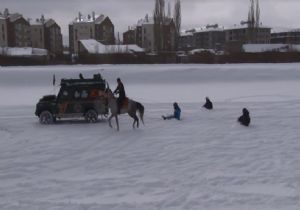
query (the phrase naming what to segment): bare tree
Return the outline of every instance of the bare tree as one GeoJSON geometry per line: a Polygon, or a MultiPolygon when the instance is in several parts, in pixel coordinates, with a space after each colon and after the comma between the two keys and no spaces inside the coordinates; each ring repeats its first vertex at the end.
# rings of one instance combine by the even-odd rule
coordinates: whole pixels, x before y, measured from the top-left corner
{"type": "Polygon", "coordinates": [[[255,13],[256,17],[255,22],[255,27],[258,28],[259,28],[260,24],[260,9],[259,0],[256,0],[256,13],[255,11],[256,15],[255,13]]]}
{"type": "Polygon", "coordinates": [[[181,1],[179,0],[177,0],[175,4],[174,11],[174,19],[176,34],[176,39],[175,39],[176,44],[176,48],[177,50],[179,38],[181,30],[181,1]]]}
{"type": "Polygon", "coordinates": [[[248,15],[248,27],[250,28],[254,28],[255,24],[255,9],[254,0],[250,0],[250,7],[248,15]]]}
{"type": "Polygon", "coordinates": [[[172,3],[168,2],[168,10],[167,17],[170,18],[171,18],[171,4],[172,3]]]}
{"type": "Polygon", "coordinates": [[[161,52],[159,51],[163,50],[164,42],[163,30],[165,19],[165,0],[155,0],[155,8],[153,13],[154,23],[154,39],[156,51],[161,52]]]}

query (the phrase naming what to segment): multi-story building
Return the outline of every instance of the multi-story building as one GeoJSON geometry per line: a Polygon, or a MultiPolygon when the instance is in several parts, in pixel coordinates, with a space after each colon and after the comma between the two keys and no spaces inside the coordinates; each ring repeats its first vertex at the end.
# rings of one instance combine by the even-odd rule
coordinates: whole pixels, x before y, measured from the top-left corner
{"type": "Polygon", "coordinates": [[[36,19],[35,21],[31,21],[30,25],[31,33],[32,47],[34,48],[38,48],[47,49],[50,55],[53,56],[61,55],[63,52],[63,50],[62,35],[60,26],[52,19],[45,19],[43,15],[42,15],[40,19],[36,19]]]}
{"type": "Polygon", "coordinates": [[[114,44],[115,42],[114,31],[114,26],[109,17],[104,15],[97,15],[97,17],[93,11],[92,15],[88,15],[87,17],[84,17],[80,12],[77,18],[70,24],[69,25],[69,40],[70,52],[73,53],[78,54],[78,52],[79,40],[86,39],[94,39],[102,43],[103,44],[114,44]]]}
{"type": "Polygon", "coordinates": [[[262,26],[258,27],[250,27],[247,25],[242,25],[240,26],[235,26],[231,28],[225,29],[225,50],[228,52],[240,52],[244,49],[241,47],[245,44],[269,44],[271,39],[271,28],[262,26]]]}
{"type": "Polygon", "coordinates": [[[6,34],[7,40],[7,47],[30,47],[31,45],[30,30],[30,26],[28,20],[25,19],[22,15],[17,13],[11,14],[10,15],[7,9],[3,17],[6,21],[6,30],[7,36],[6,34]]]}
{"type": "Polygon", "coordinates": [[[172,51],[176,50],[176,29],[175,24],[172,18],[166,18],[164,27],[163,28],[164,43],[163,50],[168,51],[172,51]]]}
{"type": "Polygon", "coordinates": [[[300,29],[293,29],[295,30],[290,30],[276,31],[272,31],[271,36],[271,43],[276,44],[300,44],[300,29]]]}
{"type": "MultiPolygon", "coordinates": [[[[154,20],[146,15],[145,19],[140,19],[135,27],[131,33],[132,33],[132,36],[134,31],[134,43],[149,52],[151,51],[155,51],[155,37],[154,26],[154,20]]],[[[160,36],[163,36],[164,44],[164,46],[162,47],[164,51],[171,51],[175,50],[175,39],[176,37],[175,26],[174,22],[172,18],[166,18],[164,22],[165,23],[161,33],[160,36]]],[[[123,37],[128,36],[129,31],[126,31],[123,35],[123,37]]]]}
{"type": "Polygon", "coordinates": [[[61,30],[60,26],[52,19],[47,19],[45,22],[45,46],[48,51],[49,51],[50,55],[62,55],[63,53],[63,42],[61,30]]]}
{"type": "Polygon", "coordinates": [[[136,34],[136,30],[134,29],[129,28],[126,32],[123,33],[123,44],[134,44],[136,43],[135,38],[136,34]]]}
{"type": "Polygon", "coordinates": [[[31,34],[32,46],[34,48],[38,48],[45,49],[45,33],[44,20],[38,19],[34,20],[36,21],[31,21],[30,24],[30,30],[31,34]]]}
{"type": "Polygon", "coordinates": [[[139,25],[141,25],[142,29],[142,48],[143,48],[147,51],[154,51],[155,49],[155,44],[154,27],[154,23],[153,18],[149,18],[146,16],[147,17],[138,24],[139,25]]]}
{"type": "Polygon", "coordinates": [[[195,30],[187,30],[189,31],[184,31],[180,34],[178,42],[179,42],[178,45],[178,50],[182,50],[186,51],[194,49],[194,34],[193,34],[195,30]]]}
{"type": "Polygon", "coordinates": [[[50,55],[61,55],[63,51],[62,37],[61,30],[57,23],[52,19],[48,19],[46,20],[43,16],[39,19],[33,20],[26,20],[22,15],[17,13],[10,14],[7,8],[1,16],[0,14],[0,47],[31,47],[36,48],[47,49],[50,55]]]}
{"type": "Polygon", "coordinates": [[[8,46],[8,19],[3,16],[0,15],[0,47],[4,47],[8,46]]]}
{"type": "Polygon", "coordinates": [[[270,43],[271,35],[271,28],[269,27],[264,27],[262,26],[258,28],[253,28],[249,27],[246,25],[243,25],[239,26],[235,26],[231,28],[225,29],[225,41],[226,43],[233,42],[240,42],[244,44],[266,44],[270,43]]]}
{"type": "Polygon", "coordinates": [[[207,25],[206,27],[195,29],[194,34],[193,32],[194,40],[194,47],[198,49],[206,49],[223,50],[225,42],[225,35],[224,28],[220,28],[217,23],[214,25],[207,25]]]}

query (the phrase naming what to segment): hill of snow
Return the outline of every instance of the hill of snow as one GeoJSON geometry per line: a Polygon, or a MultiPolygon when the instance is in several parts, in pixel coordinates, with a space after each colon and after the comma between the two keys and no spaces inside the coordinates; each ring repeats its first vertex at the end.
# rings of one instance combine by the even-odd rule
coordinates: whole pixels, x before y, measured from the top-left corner
{"type": "Polygon", "coordinates": [[[300,144],[299,140],[300,112],[300,64],[248,64],[226,65],[121,65],[29,67],[0,67],[0,210],[33,210],[37,209],[50,210],[150,210],[154,209],[173,210],[298,210],[300,205],[300,144]],[[118,76],[123,80],[128,96],[139,101],[145,105],[145,125],[134,131],[131,126],[132,120],[126,115],[120,117],[120,132],[110,128],[105,120],[101,120],[96,124],[87,124],[80,120],[70,121],[61,121],[54,125],[44,126],[39,124],[34,112],[36,102],[43,95],[58,92],[58,87],[52,88],[52,78],[54,73],[57,79],[77,77],[80,72],[85,77],[90,77],[95,73],[101,73],[108,81],[113,89],[117,85],[115,80],[118,76]],[[165,121],[160,118],[162,114],[172,113],[172,104],[176,100],[181,107],[183,120],[165,121]],[[247,128],[237,124],[236,119],[241,113],[243,107],[248,107],[253,123],[247,128]],[[214,102],[214,111],[207,111],[202,108],[206,95],[214,102]]]}

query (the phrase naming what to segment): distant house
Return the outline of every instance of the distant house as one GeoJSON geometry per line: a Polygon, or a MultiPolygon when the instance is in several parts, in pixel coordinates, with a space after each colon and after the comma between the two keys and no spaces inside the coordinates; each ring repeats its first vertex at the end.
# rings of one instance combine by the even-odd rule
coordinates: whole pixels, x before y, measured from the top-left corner
{"type": "Polygon", "coordinates": [[[300,44],[300,29],[294,29],[292,30],[273,30],[271,34],[271,43],[276,44],[300,44]]]}
{"type": "Polygon", "coordinates": [[[103,44],[114,44],[115,42],[114,31],[114,26],[109,17],[104,15],[96,15],[93,11],[92,15],[88,15],[87,17],[84,17],[80,12],[77,18],[71,23],[69,25],[69,40],[70,52],[74,54],[78,54],[79,42],[80,40],[89,39],[94,39],[102,43],[103,44]]]}

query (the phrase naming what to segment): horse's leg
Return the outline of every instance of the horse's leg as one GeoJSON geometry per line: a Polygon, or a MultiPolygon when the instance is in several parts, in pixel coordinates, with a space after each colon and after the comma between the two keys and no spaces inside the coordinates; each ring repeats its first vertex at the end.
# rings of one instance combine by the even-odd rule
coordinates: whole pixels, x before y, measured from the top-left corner
{"type": "Polygon", "coordinates": [[[111,120],[113,116],[113,114],[110,114],[112,115],[108,118],[109,124],[109,126],[112,128],[111,120]]]}
{"type": "Polygon", "coordinates": [[[117,131],[119,131],[119,124],[118,119],[118,115],[115,115],[116,122],[117,126],[117,131]]]}
{"type": "Polygon", "coordinates": [[[137,114],[129,113],[128,113],[130,117],[132,117],[134,120],[133,125],[133,129],[135,129],[135,123],[137,123],[137,129],[139,126],[139,120],[137,116],[135,115],[137,114]]]}
{"type": "Polygon", "coordinates": [[[137,123],[137,128],[139,128],[139,119],[135,113],[135,119],[137,123]]]}

